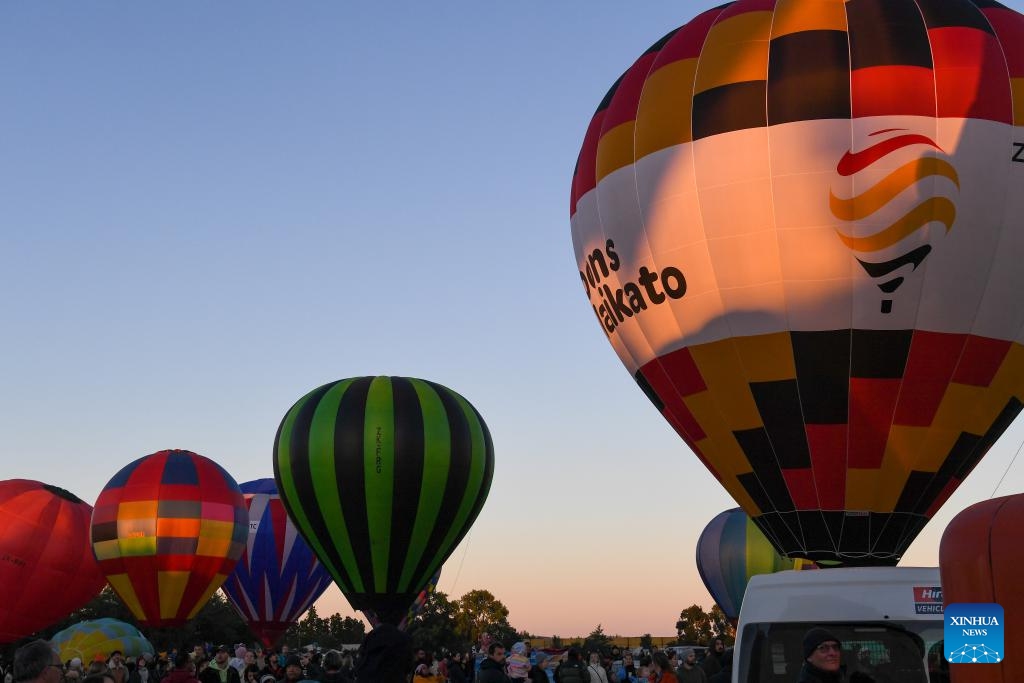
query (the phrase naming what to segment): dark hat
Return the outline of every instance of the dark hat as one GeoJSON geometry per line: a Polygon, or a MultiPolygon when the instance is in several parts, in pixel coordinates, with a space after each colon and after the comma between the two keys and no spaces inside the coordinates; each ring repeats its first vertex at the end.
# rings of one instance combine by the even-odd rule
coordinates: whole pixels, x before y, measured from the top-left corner
{"type": "Polygon", "coordinates": [[[840,640],[830,632],[823,628],[817,627],[808,630],[803,639],[803,650],[805,659],[809,658],[816,648],[823,643],[833,641],[840,644],[840,640]]]}
{"type": "Polygon", "coordinates": [[[228,645],[224,644],[220,644],[222,645],[217,646],[215,652],[222,652],[220,651],[226,652],[230,654],[231,650],[228,645]]]}
{"type": "Polygon", "coordinates": [[[299,657],[295,655],[291,655],[286,658],[285,667],[292,666],[297,666],[302,667],[301,661],[299,657]]]}

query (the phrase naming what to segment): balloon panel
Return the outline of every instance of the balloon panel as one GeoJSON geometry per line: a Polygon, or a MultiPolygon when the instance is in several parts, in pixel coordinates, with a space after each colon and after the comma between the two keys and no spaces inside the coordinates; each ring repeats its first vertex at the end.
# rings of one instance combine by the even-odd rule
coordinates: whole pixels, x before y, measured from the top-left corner
{"type": "Polygon", "coordinates": [[[65,490],[31,480],[13,479],[0,482],[0,643],[13,642],[57,622],[87,603],[98,594],[106,582],[93,556],[89,540],[89,524],[92,507],[65,490]]]}
{"type": "Polygon", "coordinates": [[[441,385],[418,379],[395,377],[365,377],[334,382],[312,391],[296,403],[283,419],[275,443],[275,477],[288,513],[355,609],[372,610],[385,622],[397,625],[418,593],[465,535],[486,499],[493,470],[493,450],[489,432],[477,411],[462,397],[441,385]]]}
{"type": "Polygon", "coordinates": [[[799,570],[818,569],[813,563],[802,560],[791,560],[779,554],[741,508],[735,508],[719,514],[707,525],[698,540],[696,558],[698,571],[707,589],[726,616],[733,620],[738,618],[745,590],[752,576],[787,570],[799,570]]]}
{"type": "Polygon", "coordinates": [[[1024,75],[1024,19],[996,4],[980,8],[965,0],[742,0],[703,13],[652,46],[611,88],[587,129],[572,185],[570,221],[581,280],[602,330],[648,397],[778,549],[789,555],[867,564],[895,564],[909,543],[1021,410],[1024,378],[1024,305],[1021,300],[1024,231],[1017,229],[1024,204],[1024,139],[1024,88],[1013,88],[1024,75]]]}
{"type": "Polygon", "coordinates": [[[330,585],[332,580],[327,570],[317,559],[287,515],[273,479],[262,479],[240,484],[248,512],[248,534],[246,547],[232,573],[221,588],[251,628],[270,648],[278,636],[299,619],[330,585]]]}
{"type": "Polygon", "coordinates": [[[94,553],[110,584],[140,622],[152,626],[179,625],[194,616],[229,575],[245,547],[248,519],[242,495],[234,479],[213,461],[189,451],[172,450],[159,452],[136,460],[117,473],[100,493],[92,517],[92,539],[94,553]]]}
{"type": "Polygon", "coordinates": [[[59,632],[51,638],[51,643],[57,650],[62,661],[66,662],[78,656],[86,665],[97,656],[102,656],[105,660],[114,650],[119,650],[127,657],[136,657],[146,652],[153,654],[156,652],[151,643],[133,626],[121,621],[109,618],[79,622],[59,632]]]}

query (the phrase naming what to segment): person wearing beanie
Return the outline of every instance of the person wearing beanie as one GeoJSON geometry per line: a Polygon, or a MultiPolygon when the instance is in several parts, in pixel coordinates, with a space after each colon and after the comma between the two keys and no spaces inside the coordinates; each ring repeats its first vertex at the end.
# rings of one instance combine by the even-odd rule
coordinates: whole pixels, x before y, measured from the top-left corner
{"type": "Polygon", "coordinates": [[[700,667],[696,665],[696,656],[693,648],[686,648],[681,652],[680,663],[676,671],[676,677],[680,683],[707,683],[707,676],[704,671],[700,667]]]}
{"type": "Polygon", "coordinates": [[[551,683],[546,671],[551,656],[542,651],[535,651],[535,663],[531,668],[529,672],[529,678],[532,683],[551,683]]]}
{"type": "Polygon", "coordinates": [[[848,680],[841,665],[841,641],[833,634],[820,626],[807,631],[802,641],[804,660],[797,683],[874,683],[874,678],[857,671],[848,680]]]}

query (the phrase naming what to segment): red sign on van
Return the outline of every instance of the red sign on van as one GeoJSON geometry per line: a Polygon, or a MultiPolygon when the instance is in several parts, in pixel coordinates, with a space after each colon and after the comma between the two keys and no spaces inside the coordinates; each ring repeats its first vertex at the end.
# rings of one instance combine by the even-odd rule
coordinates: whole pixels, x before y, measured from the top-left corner
{"type": "Polygon", "coordinates": [[[920,614],[943,614],[943,596],[941,586],[929,586],[921,587],[915,586],[913,589],[914,593],[915,613],[920,614]]]}

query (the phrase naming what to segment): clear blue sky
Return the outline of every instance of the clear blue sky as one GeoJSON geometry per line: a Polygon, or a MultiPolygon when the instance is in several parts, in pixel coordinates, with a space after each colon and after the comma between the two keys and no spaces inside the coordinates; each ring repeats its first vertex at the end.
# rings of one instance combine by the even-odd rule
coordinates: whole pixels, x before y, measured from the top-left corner
{"type": "MultiPolygon", "coordinates": [[[[568,207],[571,172],[591,113],[612,81],[649,45],[707,5],[690,2],[468,2],[422,3],[5,3],[0,11],[0,314],[0,420],[2,477],[38,479],[67,488],[91,502],[112,474],[136,457],[165,448],[188,448],[217,460],[240,481],[271,476],[271,447],[277,424],[292,402],[315,385],[354,375],[393,374],[431,378],[460,392],[476,405],[491,427],[498,461],[491,496],[474,530],[446,566],[439,589],[455,594],[486,587],[510,607],[512,624],[538,633],[586,633],[600,622],[608,633],[671,633],[679,610],[695,602],[711,605],[692,563],[695,539],[712,516],[734,504],[641,394],[606,342],[580,286],[569,234],[568,207]]],[[[912,548],[906,563],[935,564],[941,528],[958,509],[989,496],[1024,437],[1015,424],[912,548]]],[[[1012,467],[999,493],[1022,490],[1024,457],[1012,467]]],[[[351,613],[336,592],[325,597],[325,609],[351,613]]]]}

